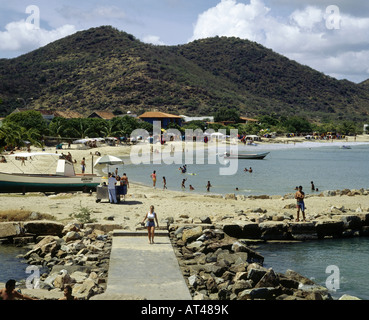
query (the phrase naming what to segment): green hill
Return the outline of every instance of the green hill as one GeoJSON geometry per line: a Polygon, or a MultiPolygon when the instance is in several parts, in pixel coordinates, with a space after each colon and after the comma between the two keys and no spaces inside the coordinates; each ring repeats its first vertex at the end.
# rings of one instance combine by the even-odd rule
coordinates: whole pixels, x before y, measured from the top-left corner
{"type": "Polygon", "coordinates": [[[109,110],[117,114],[129,111],[139,113],[153,109],[177,114],[196,115],[211,115],[220,107],[237,107],[242,115],[253,116],[275,113],[281,115],[298,115],[305,116],[313,120],[330,119],[343,119],[361,121],[369,118],[369,91],[367,85],[337,80],[286,58],[256,43],[236,38],[218,37],[195,41],[186,45],[172,46],[156,46],[142,43],[130,35],[110,27],[100,27],[77,33],[17,58],[0,60],[0,115],[5,116],[15,108],[25,107],[43,109],[75,110],[87,115],[93,110],[109,110]]]}

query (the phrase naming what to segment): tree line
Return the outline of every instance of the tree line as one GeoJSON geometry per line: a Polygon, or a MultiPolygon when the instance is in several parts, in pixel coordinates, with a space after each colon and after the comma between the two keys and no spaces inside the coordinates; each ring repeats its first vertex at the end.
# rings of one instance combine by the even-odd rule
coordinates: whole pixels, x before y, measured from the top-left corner
{"type": "MultiPolygon", "coordinates": [[[[0,128],[0,151],[6,146],[14,147],[24,146],[26,141],[36,146],[41,146],[43,139],[47,136],[56,138],[61,140],[66,139],[78,139],[87,137],[91,138],[104,137],[129,137],[132,131],[136,129],[146,129],[149,133],[153,131],[153,125],[130,116],[116,117],[111,120],[107,120],[98,118],[90,118],[68,119],[57,117],[51,121],[46,121],[38,111],[31,110],[10,114],[4,119],[0,128]]],[[[214,115],[214,124],[207,121],[192,121],[180,126],[176,124],[170,124],[168,128],[174,128],[184,133],[186,129],[201,130],[212,129],[216,131],[220,129],[225,129],[228,134],[231,129],[237,129],[239,134],[243,135],[250,134],[259,134],[262,132],[274,132],[278,134],[292,133],[299,134],[306,134],[315,132],[322,133],[330,132],[339,133],[342,135],[355,135],[362,132],[363,124],[358,124],[352,121],[332,122],[317,124],[310,121],[303,117],[295,116],[286,117],[273,114],[256,117],[257,122],[241,123],[239,112],[235,109],[221,108],[214,115]],[[221,122],[232,122],[231,124],[225,125],[221,122]]]]}

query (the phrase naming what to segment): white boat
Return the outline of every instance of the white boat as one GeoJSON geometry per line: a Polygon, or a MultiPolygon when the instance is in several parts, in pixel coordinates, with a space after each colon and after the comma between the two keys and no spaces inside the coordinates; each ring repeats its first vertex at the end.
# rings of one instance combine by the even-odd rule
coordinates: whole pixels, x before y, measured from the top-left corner
{"type": "Polygon", "coordinates": [[[265,158],[269,153],[269,152],[254,154],[248,154],[242,153],[232,154],[228,152],[225,152],[224,154],[224,158],[233,159],[249,159],[260,160],[265,158]]]}
{"type": "MultiPolygon", "coordinates": [[[[81,191],[94,191],[101,181],[101,177],[94,174],[75,174],[73,164],[67,160],[58,158],[57,163],[56,174],[45,174],[9,173],[0,172],[0,193],[8,193],[43,192],[58,192],[81,191]]],[[[15,154],[12,156],[21,158],[33,156],[45,155],[49,155],[51,154],[39,153],[26,153],[22,154],[15,154]]]]}

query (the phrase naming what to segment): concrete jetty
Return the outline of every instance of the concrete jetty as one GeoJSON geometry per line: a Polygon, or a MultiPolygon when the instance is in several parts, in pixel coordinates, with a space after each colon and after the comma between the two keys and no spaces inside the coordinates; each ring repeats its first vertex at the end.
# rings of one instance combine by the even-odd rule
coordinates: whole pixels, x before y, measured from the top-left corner
{"type": "Polygon", "coordinates": [[[147,231],[129,231],[115,230],[113,233],[113,240],[109,268],[107,287],[106,291],[103,296],[109,299],[117,299],[129,297],[143,298],[149,300],[192,300],[190,293],[179,267],[178,262],[171,244],[167,230],[155,230],[155,244],[149,244],[147,235],[147,231]]]}

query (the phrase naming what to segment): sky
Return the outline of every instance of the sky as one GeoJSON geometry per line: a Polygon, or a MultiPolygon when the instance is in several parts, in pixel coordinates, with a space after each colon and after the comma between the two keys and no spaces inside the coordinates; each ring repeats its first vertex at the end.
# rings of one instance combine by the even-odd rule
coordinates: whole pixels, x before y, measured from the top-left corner
{"type": "Polygon", "coordinates": [[[203,38],[218,36],[233,36],[257,42],[270,49],[302,64],[306,65],[337,79],[345,79],[358,83],[369,78],[369,1],[363,0],[78,0],[18,0],[10,1],[0,0],[0,58],[12,58],[31,51],[79,31],[104,25],[109,25],[133,35],[141,41],[158,45],[179,45],[203,38]]]}

